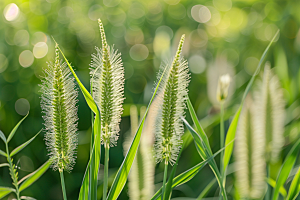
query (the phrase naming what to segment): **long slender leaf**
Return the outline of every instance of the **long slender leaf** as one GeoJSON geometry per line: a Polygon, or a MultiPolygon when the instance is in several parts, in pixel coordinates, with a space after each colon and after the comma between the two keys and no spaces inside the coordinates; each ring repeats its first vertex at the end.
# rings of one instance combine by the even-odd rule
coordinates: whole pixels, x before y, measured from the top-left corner
{"type": "Polygon", "coordinates": [[[5,144],[6,142],[7,141],[5,136],[3,132],[0,130],[0,137],[4,142],[5,144]]]}
{"type": "Polygon", "coordinates": [[[15,192],[15,189],[7,187],[0,187],[0,198],[2,198],[11,193],[11,192],[15,192]]]}
{"type": "Polygon", "coordinates": [[[35,171],[26,176],[19,181],[18,184],[22,183],[19,188],[19,192],[20,192],[27,188],[41,177],[47,170],[50,166],[52,161],[48,160],[39,168],[35,171]]]}
{"type": "Polygon", "coordinates": [[[10,157],[14,156],[16,154],[24,148],[35,139],[35,137],[43,130],[40,130],[36,135],[29,140],[13,150],[10,154],[10,157]]]}
{"type": "Polygon", "coordinates": [[[201,125],[200,124],[195,111],[189,98],[188,97],[187,102],[188,108],[194,124],[195,124],[197,130],[200,135],[200,136],[205,143],[211,155],[212,153],[208,139],[201,125]]]}
{"type": "Polygon", "coordinates": [[[278,30],[266,48],[261,57],[255,72],[252,76],[245,90],[243,95],[241,104],[235,115],[233,120],[229,127],[225,141],[225,147],[227,144],[231,143],[231,146],[232,147],[229,146],[225,151],[224,156],[224,160],[223,161],[224,163],[223,168],[225,172],[229,163],[229,161],[231,157],[234,143],[231,142],[232,142],[235,137],[237,124],[239,117],[242,108],[246,97],[251,88],[256,77],[260,71],[261,67],[262,64],[266,56],[266,55],[270,48],[272,44],[278,35],[280,31],[278,30]]]}
{"type": "Polygon", "coordinates": [[[0,155],[7,157],[7,155],[4,151],[0,150],[0,155]]]}
{"type": "MultiPolygon", "coordinates": [[[[182,173],[174,178],[172,182],[172,188],[174,188],[187,182],[191,180],[200,170],[216,156],[222,151],[225,149],[223,148],[217,152],[211,157],[210,157],[206,160],[203,161],[199,163],[193,167],[182,173]]],[[[151,199],[152,200],[160,199],[161,195],[161,192],[162,188],[160,188],[151,199]]]]}
{"type": "MultiPolygon", "coordinates": [[[[192,135],[193,136],[196,148],[199,154],[202,158],[204,160],[205,160],[212,156],[210,153],[210,152],[206,146],[205,143],[195,130],[194,130],[184,118],[182,118],[183,121],[189,130],[192,135]]],[[[223,198],[227,200],[227,197],[225,189],[222,183],[222,179],[220,173],[214,160],[210,160],[209,164],[212,170],[216,177],[223,196],[223,198]]]]}
{"type": "MultiPolygon", "coordinates": [[[[225,141],[225,145],[229,144],[230,142],[234,140],[237,127],[239,118],[242,108],[242,106],[240,106],[233,119],[228,130],[227,135],[225,141]]],[[[229,148],[226,148],[224,154],[224,158],[223,163],[224,161],[223,170],[224,171],[225,171],[228,165],[232,154],[233,148],[234,143],[230,143],[232,144],[227,147],[229,148]]]]}
{"type": "Polygon", "coordinates": [[[9,167],[9,164],[7,163],[2,163],[1,162],[0,167],[5,167],[5,166],[9,167]]]}
{"type": "MultiPolygon", "coordinates": [[[[96,114],[98,113],[98,109],[97,106],[89,92],[87,90],[81,82],[77,76],[75,72],[70,64],[63,53],[59,46],[58,45],[58,49],[59,49],[67,64],[74,77],[78,84],[83,94],[88,105],[92,111],[96,114]]],[[[53,39],[55,42],[57,44],[55,40],[53,39]]]]}
{"type": "Polygon", "coordinates": [[[277,200],[279,195],[279,191],[286,181],[294,165],[298,154],[300,149],[300,139],[298,139],[298,141],[294,144],[292,148],[289,152],[281,168],[276,181],[276,185],[273,194],[273,200],[277,200]]]}
{"type": "Polygon", "coordinates": [[[297,172],[290,186],[287,198],[285,199],[288,200],[295,200],[299,194],[300,190],[300,167],[299,167],[297,172]]]}
{"type": "Polygon", "coordinates": [[[25,196],[21,196],[20,199],[31,200],[36,200],[36,199],[31,197],[25,196]]]}
{"type": "Polygon", "coordinates": [[[113,200],[117,199],[123,188],[127,180],[128,175],[135,157],[140,140],[142,131],[146,116],[148,112],[152,102],[155,96],[161,81],[164,75],[165,71],[164,71],[157,85],[150,101],[143,118],[136,133],[129,149],[126,156],[121,165],[114,180],[107,198],[107,200],[113,200]]]}
{"type": "MultiPolygon", "coordinates": [[[[267,179],[268,184],[274,188],[276,187],[276,181],[270,178],[267,179]]],[[[288,196],[287,195],[287,192],[285,188],[282,186],[279,190],[280,194],[284,197],[288,196]]]]}
{"type": "Polygon", "coordinates": [[[13,137],[15,133],[20,125],[25,119],[29,114],[28,112],[27,115],[18,122],[17,124],[12,130],[8,137],[7,142],[8,143],[13,137]]]}

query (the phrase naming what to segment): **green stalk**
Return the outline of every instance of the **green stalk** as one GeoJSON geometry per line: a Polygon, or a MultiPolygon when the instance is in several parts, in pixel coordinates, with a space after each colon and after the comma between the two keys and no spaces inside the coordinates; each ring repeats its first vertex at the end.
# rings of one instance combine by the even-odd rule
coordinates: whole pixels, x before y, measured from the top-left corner
{"type": "Polygon", "coordinates": [[[166,160],[165,164],[164,175],[163,182],[162,193],[161,197],[163,197],[160,199],[164,200],[164,196],[165,188],[167,177],[168,163],[166,160]]]}
{"type": "Polygon", "coordinates": [[[20,200],[19,188],[18,185],[17,174],[15,172],[14,166],[12,162],[8,148],[8,144],[6,142],[6,150],[7,156],[7,160],[9,164],[9,166],[11,177],[13,181],[13,185],[15,186],[16,190],[15,192],[17,197],[17,200],[20,200]]]}
{"type": "MultiPolygon", "coordinates": [[[[270,200],[271,192],[271,187],[268,183],[267,185],[267,191],[265,196],[265,200],[270,200]]],[[[268,162],[267,164],[267,171],[266,169],[267,173],[267,181],[270,177],[270,166],[268,162]]]]}
{"type": "Polygon", "coordinates": [[[60,171],[61,183],[63,195],[64,200],[67,200],[66,192],[64,179],[63,172],[64,171],[60,171]]]}
{"type": "MultiPolygon", "coordinates": [[[[220,120],[220,149],[223,149],[224,147],[225,142],[224,119],[224,104],[222,101],[220,105],[221,105],[220,120]]],[[[222,183],[224,188],[225,188],[226,179],[226,175],[224,169],[224,151],[221,151],[220,160],[220,170],[222,183]]],[[[222,199],[222,195],[220,193],[220,199],[222,199]]]]}
{"type": "Polygon", "coordinates": [[[109,146],[107,147],[106,145],[105,152],[105,156],[104,171],[104,176],[103,191],[103,200],[106,200],[107,193],[108,181],[108,169],[109,161],[108,163],[109,159],[109,146]]]}

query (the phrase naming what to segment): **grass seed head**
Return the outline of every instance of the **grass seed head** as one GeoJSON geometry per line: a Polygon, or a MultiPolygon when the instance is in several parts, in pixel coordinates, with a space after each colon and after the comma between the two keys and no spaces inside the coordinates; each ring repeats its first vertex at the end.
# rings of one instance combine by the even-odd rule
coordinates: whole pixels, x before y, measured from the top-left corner
{"type": "Polygon", "coordinates": [[[65,170],[70,172],[75,164],[77,143],[77,108],[76,104],[78,100],[77,101],[78,92],[75,88],[74,78],[72,77],[71,72],[65,63],[62,63],[59,59],[58,45],[56,44],[55,51],[56,55],[54,63],[48,63],[48,68],[44,70],[45,77],[42,81],[41,88],[42,95],[41,96],[41,103],[42,111],[44,114],[43,118],[45,122],[45,139],[50,158],[52,161],[52,167],[55,171],[57,169],[61,171],[65,170]]]}
{"type": "Polygon", "coordinates": [[[118,137],[119,129],[119,124],[121,120],[121,115],[123,111],[122,104],[124,100],[124,69],[121,58],[121,54],[119,53],[111,47],[107,45],[104,29],[101,20],[98,20],[102,42],[102,48],[100,49],[96,47],[96,54],[92,54],[91,71],[91,84],[92,88],[93,96],[100,110],[101,116],[101,140],[102,144],[104,144],[106,148],[116,145],[118,137]]]}
{"type": "Polygon", "coordinates": [[[239,120],[237,130],[235,154],[237,171],[236,172],[237,180],[237,184],[241,197],[247,199],[259,199],[263,194],[265,190],[265,173],[264,144],[264,136],[260,134],[257,128],[256,112],[251,99],[248,95],[241,114],[239,120]]]}
{"type": "Polygon", "coordinates": [[[155,148],[155,157],[157,162],[164,160],[166,164],[169,162],[174,165],[181,147],[182,142],[181,137],[183,133],[184,128],[180,117],[185,115],[184,108],[185,110],[185,101],[188,94],[188,89],[187,89],[189,81],[188,66],[187,61],[182,58],[181,55],[185,34],[181,38],[176,54],[172,63],[162,66],[159,74],[159,78],[163,71],[165,71],[164,77],[159,88],[158,96],[156,97],[161,98],[162,102],[160,106],[159,113],[157,119],[157,127],[155,133],[156,137],[155,148]]]}
{"type": "Polygon", "coordinates": [[[228,75],[230,74],[226,74],[219,77],[219,78],[217,90],[217,99],[220,103],[221,102],[225,101],[228,95],[228,91],[231,80],[230,76],[228,75]]]}

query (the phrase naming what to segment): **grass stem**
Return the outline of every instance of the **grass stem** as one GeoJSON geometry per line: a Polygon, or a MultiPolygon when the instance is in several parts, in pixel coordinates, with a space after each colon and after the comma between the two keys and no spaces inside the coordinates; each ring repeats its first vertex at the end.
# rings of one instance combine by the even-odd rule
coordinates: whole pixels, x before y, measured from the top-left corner
{"type": "Polygon", "coordinates": [[[66,200],[67,200],[67,198],[65,186],[64,177],[62,169],[60,172],[61,183],[63,195],[63,199],[66,200]]]}
{"type": "Polygon", "coordinates": [[[103,191],[103,200],[105,200],[107,195],[108,179],[108,169],[109,161],[108,163],[109,159],[109,146],[105,148],[105,156],[104,171],[104,176],[103,191]]]}
{"type": "Polygon", "coordinates": [[[20,194],[19,190],[17,176],[15,172],[14,166],[11,158],[10,155],[8,148],[8,144],[6,142],[6,150],[7,156],[7,160],[9,164],[10,174],[13,181],[13,185],[14,185],[16,189],[15,193],[17,197],[17,200],[20,200],[20,196],[19,192],[20,194]]]}
{"type": "MultiPolygon", "coordinates": [[[[225,143],[225,139],[224,122],[224,104],[222,101],[220,105],[221,106],[220,115],[220,149],[224,148],[225,143]]],[[[225,172],[223,168],[224,168],[224,151],[221,151],[220,160],[220,170],[222,181],[223,186],[225,189],[226,176],[225,172]]],[[[220,192],[220,198],[218,199],[222,199],[222,195],[220,192]]]]}
{"type": "Polygon", "coordinates": [[[168,166],[168,162],[165,162],[164,176],[163,181],[163,186],[162,190],[161,199],[164,200],[164,195],[166,183],[167,177],[168,166]]]}

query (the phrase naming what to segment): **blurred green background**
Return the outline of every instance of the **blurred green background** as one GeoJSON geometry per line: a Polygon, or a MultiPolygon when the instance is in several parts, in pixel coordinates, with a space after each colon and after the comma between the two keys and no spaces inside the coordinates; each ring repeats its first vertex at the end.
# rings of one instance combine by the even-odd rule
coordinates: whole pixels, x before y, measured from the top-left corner
{"type": "MultiPolygon", "coordinates": [[[[23,123],[10,144],[11,150],[36,134],[43,126],[43,122],[40,105],[39,85],[43,76],[43,67],[47,66],[46,62],[54,60],[54,45],[51,36],[55,38],[85,86],[89,88],[89,65],[96,46],[100,47],[101,43],[97,19],[101,18],[104,25],[108,43],[121,51],[125,69],[125,103],[118,146],[111,148],[110,171],[112,176],[123,160],[123,142],[130,129],[129,108],[131,104],[147,105],[151,97],[156,76],[161,62],[171,60],[181,35],[186,34],[183,55],[188,60],[191,76],[189,88],[189,96],[206,131],[214,151],[219,150],[219,126],[218,121],[219,107],[215,97],[218,77],[228,72],[233,79],[230,88],[230,98],[227,103],[225,128],[227,128],[240,100],[247,83],[256,68],[261,55],[276,31],[280,29],[280,37],[270,50],[267,59],[275,69],[283,87],[288,111],[286,119],[286,145],[294,141],[299,135],[300,126],[299,121],[300,111],[299,104],[300,73],[299,69],[300,57],[300,1],[274,0],[259,1],[255,0],[107,0],[100,1],[87,0],[0,0],[0,129],[7,135],[18,121],[29,111],[29,116],[23,123]]],[[[71,174],[65,174],[67,192],[70,199],[77,199],[79,190],[89,155],[89,143],[91,128],[91,114],[81,93],[79,93],[78,125],[79,143],[76,164],[71,174]]],[[[20,178],[36,169],[48,159],[43,137],[43,132],[33,142],[15,157],[14,161],[20,168],[19,172],[20,178]]],[[[22,195],[31,196],[37,199],[62,199],[59,173],[49,170],[36,183],[24,191],[22,195]]],[[[188,183],[175,189],[172,197],[187,197],[196,198],[204,188],[214,177],[210,169],[206,166],[197,176],[188,183]]],[[[179,173],[202,161],[192,142],[183,152],[177,171],[179,173]]],[[[12,186],[8,168],[0,168],[0,186],[12,186]]],[[[162,165],[156,165],[155,179],[157,188],[162,180],[162,165]]],[[[229,194],[234,194],[233,175],[228,176],[229,194]]],[[[219,196],[216,184],[207,196],[219,196]]],[[[126,186],[119,199],[128,199],[126,186]]],[[[283,150],[283,156],[288,152],[289,147],[283,150]]],[[[4,150],[4,144],[0,141],[0,149],[4,150]]],[[[0,157],[0,163],[6,162],[4,157],[0,157]]],[[[103,192],[99,186],[99,195],[103,192]]],[[[12,199],[13,195],[5,198],[12,199]]],[[[276,176],[276,167],[273,173],[276,176]]]]}

